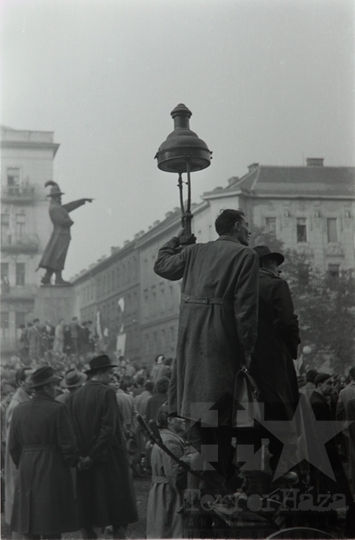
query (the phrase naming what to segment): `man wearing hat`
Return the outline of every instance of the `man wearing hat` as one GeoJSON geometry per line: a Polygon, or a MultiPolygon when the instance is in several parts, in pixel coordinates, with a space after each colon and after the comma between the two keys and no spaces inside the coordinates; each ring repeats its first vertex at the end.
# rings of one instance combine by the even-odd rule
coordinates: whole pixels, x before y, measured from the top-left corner
{"type": "MultiPolygon", "coordinates": [[[[184,538],[183,524],[184,520],[180,511],[183,503],[183,492],[187,484],[187,473],[169,456],[156,444],[154,444],[151,457],[152,469],[152,480],[149,493],[147,509],[147,523],[146,538],[184,538]]],[[[185,423],[183,419],[175,417],[169,417],[168,404],[166,403],[159,408],[157,422],[162,440],[166,447],[178,458],[184,457],[185,451],[183,436],[185,428],[185,423]]]]}
{"type": "Polygon", "coordinates": [[[138,520],[136,505],[127,452],[120,422],[120,417],[115,392],[110,386],[113,365],[107,355],[101,355],[90,360],[90,368],[85,372],[89,377],[89,381],[76,392],[70,395],[67,404],[78,441],[81,460],[77,477],[77,490],[79,517],[79,524],[85,538],[98,538],[94,528],[113,525],[113,538],[124,538],[126,525],[138,520]]]}
{"type": "Polygon", "coordinates": [[[51,186],[49,197],[51,198],[49,210],[49,215],[54,227],[52,234],[37,268],[45,268],[46,272],[41,281],[42,285],[51,285],[51,278],[54,272],[56,277],[55,282],[56,285],[71,285],[63,280],[62,275],[62,271],[64,268],[66,256],[71,238],[70,229],[73,223],[69,216],[70,212],[83,205],[87,202],[92,202],[93,199],[84,198],[62,205],[61,202],[62,193],[57,183],[50,181],[46,181],[45,187],[51,186]]]}
{"type": "MultiPolygon", "coordinates": [[[[30,391],[31,378],[33,371],[30,367],[22,367],[16,371],[15,378],[17,389],[10,402],[6,411],[6,420],[5,424],[6,430],[6,437],[8,441],[10,427],[12,420],[14,410],[19,404],[30,400],[31,390],[30,391]]],[[[15,482],[17,475],[17,470],[10,456],[8,443],[6,443],[5,450],[5,521],[10,525],[11,519],[15,486],[15,482]]]]}
{"type": "MultiPolygon", "coordinates": [[[[271,251],[268,246],[257,246],[253,248],[259,259],[259,301],[258,334],[251,362],[250,373],[255,380],[261,393],[261,400],[264,405],[264,417],[266,421],[276,420],[283,421],[292,420],[299,398],[297,378],[293,362],[297,357],[297,347],[300,342],[298,324],[298,319],[294,312],[293,302],[287,282],[280,278],[279,266],[285,261],[282,254],[271,251]]],[[[270,460],[270,467],[272,471],[276,470],[282,451],[283,445],[277,438],[269,434],[265,435],[270,439],[269,450],[272,456],[270,460]]],[[[296,433],[290,433],[290,437],[296,442],[296,433]]],[[[260,439],[257,444],[261,443],[260,439]]]]}
{"type": "Polygon", "coordinates": [[[87,377],[84,373],[80,373],[76,368],[72,368],[65,373],[64,379],[60,383],[61,387],[69,391],[64,393],[56,397],[56,400],[66,404],[71,394],[75,392],[83,385],[87,378],[87,377]]]}
{"type": "Polygon", "coordinates": [[[55,387],[59,380],[50,366],[45,366],[38,369],[32,374],[31,383],[34,393],[32,400],[20,404],[14,409],[9,438],[9,451],[18,471],[11,522],[11,529],[27,538],[61,538],[61,533],[75,531],[78,527],[73,485],[70,467],[75,466],[78,460],[77,448],[67,409],[62,403],[55,401],[55,387]]]}

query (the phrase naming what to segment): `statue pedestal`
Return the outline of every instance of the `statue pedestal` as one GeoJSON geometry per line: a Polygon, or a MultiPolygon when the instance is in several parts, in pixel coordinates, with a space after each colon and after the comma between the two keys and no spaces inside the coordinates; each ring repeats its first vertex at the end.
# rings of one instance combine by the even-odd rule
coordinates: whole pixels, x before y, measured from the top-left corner
{"type": "Polygon", "coordinates": [[[48,319],[52,325],[56,326],[61,318],[63,318],[66,324],[69,324],[74,314],[75,304],[75,295],[73,287],[49,286],[43,286],[39,288],[34,307],[34,318],[38,318],[42,324],[48,319]]]}

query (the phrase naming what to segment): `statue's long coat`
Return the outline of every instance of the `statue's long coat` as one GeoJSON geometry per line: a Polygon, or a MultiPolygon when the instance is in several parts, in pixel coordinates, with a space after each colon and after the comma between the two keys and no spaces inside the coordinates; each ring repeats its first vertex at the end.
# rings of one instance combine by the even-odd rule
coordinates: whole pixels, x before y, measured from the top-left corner
{"type": "Polygon", "coordinates": [[[93,463],[92,467],[87,471],[77,472],[77,490],[80,527],[116,525],[137,522],[138,517],[128,456],[120,422],[119,411],[115,393],[113,389],[95,380],[90,380],[67,400],[67,404],[77,438],[81,457],[91,456],[93,463]]]}
{"type": "Polygon", "coordinates": [[[63,270],[68,249],[71,240],[70,229],[73,223],[69,215],[70,212],[85,204],[85,199],[82,199],[63,205],[52,198],[49,209],[49,215],[54,227],[49,241],[45,249],[38,267],[49,269],[55,271],[59,271],[63,270]]]}
{"type": "Polygon", "coordinates": [[[20,404],[14,409],[9,434],[9,452],[18,470],[11,523],[12,530],[22,534],[41,535],[45,536],[77,530],[78,526],[73,484],[70,467],[76,463],[77,457],[77,449],[74,435],[70,422],[66,406],[43,394],[36,394],[32,400],[20,404]]]}
{"type": "Polygon", "coordinates": [[[250,371],[256,382],[261,392],[261,399],[265,404],[265,418],[269,420],[273,419],[282,420],[291,420],[298,402],[299,391],[298,393],[297,376],[292,358],[297,358],[297,347],[300,341],[297,318],[294,313],[294,307],[290,291],[286,281],[264,269],[260,269],[259,282],[259,315],[258,334],[252,359],[250,371]]]}
{"type": "Polygon", "coordinates": [[[251,352],[256,338],[258,310],[258,258],[256,253],[233,238],[221,235],[216,241],[188,246],[181,251],[177,250],[178,241],[175,237],[162,247],[159,251],[154,270],[160,276],[170,280],[178,280],[183,278],[181,288],[182,295],[180,311],[177,349],[169,391],[169,405],[171,413],[176,412],[187,419],[198,420],[205,408],[201,403],[209,403],[208,410],[213,403],[223,399],[222,413],[219,417],[219,425],[230,425],[232,401],[236,374],[240,368],[245,350],[251,352]]]}

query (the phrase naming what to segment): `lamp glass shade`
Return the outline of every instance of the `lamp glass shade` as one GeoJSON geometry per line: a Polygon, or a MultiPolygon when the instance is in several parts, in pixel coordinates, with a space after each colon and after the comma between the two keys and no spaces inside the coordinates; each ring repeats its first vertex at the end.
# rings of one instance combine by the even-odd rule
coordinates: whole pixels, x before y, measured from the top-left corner
{"type": "Polygon", "coordinates": [[[192,114],[190,110],[183,104],[179,104],[170,114],[174,120],[174,130],[161,145],[155,157],[158,162],[158,168],[167,172],[179,173],[181,174],[187,172],[187,161],[189,165],[190,172],[202,170],[206,168],[210,165],[212,152],[208,148],[205,142],[198,137],[197,134],[190,130],[189,125],[189,120],[192,114]]]}

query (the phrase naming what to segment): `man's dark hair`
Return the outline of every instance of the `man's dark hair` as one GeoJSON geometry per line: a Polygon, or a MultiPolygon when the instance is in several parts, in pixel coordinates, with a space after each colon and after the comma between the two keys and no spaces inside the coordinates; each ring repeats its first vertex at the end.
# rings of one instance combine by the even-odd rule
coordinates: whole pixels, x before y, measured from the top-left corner
{"type": "Polygon", "coordinates": [[[309,382],[314,383],[315,378],[318,374],[318,372],[314,369],[309,369],[306,373],[306,381],[309,382]]]}
{"type": "Polygon", "coordinates": [[[154,383],[152,381],[148,380],[148,382],[147,380],[144,386],[146,391],[148,391],[152,393],[153,393],[154,389],[154,383]]]}
{"type": "Polygon", "coordinates": [[[16,372],[15,377],[16,384],[19,385],[19,382],[21,382],[25,381],[26,377],[26,371],[31,371],[31,368],[29,367],[21,367],[23,368],[19,368],[16,372]]]}
{"type": "Polygon", "coordinates": [[[349,375],[351,378],[351,379],[355,381],[355,366],[352,366],[349,370],[349,375]]]}
{"type": "Polygon", "coordinates": [[[169,385],[169,379],[166,377],[161,377],[156,383],[156,392],[165,394],[166,393],[167,393],[169,385]]]}
{"type": "Polygon", "coordinates": [[[215,229],[219,236],[229,233],[235,224],[236,222],[240,222],[245,219],[245,215],[242,210],[226,209],[220,213],[215,222],[215,229]]]}
{"type": "Polygon", "coordinates": [[[33,320],[33,324],[36,324],[34,323],[39,322],[39,319],[37,318],[33,320]]]}
{"type": "Polygon", "coordinates": [[[119,382],[120,388],[122,390],[125,392],[126,392],[128,387],[127,382],[123,377],[119,382]]]}

